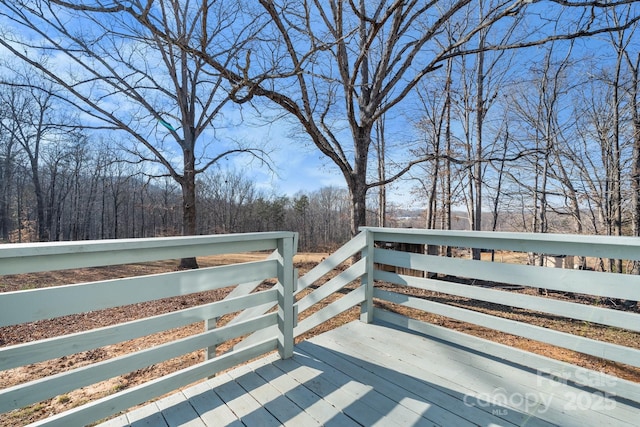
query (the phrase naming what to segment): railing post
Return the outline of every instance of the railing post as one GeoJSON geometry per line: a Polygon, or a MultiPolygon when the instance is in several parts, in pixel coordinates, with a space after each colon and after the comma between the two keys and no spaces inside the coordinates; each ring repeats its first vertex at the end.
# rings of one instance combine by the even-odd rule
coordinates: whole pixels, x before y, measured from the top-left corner
{"type": "MultiPolygon", "coordinates": [[[[205,360],[210,360],[216,357],[217,346],[216,345],[205,348],[205,360]]],[[[205,320],[205,332],[212,330],[217,328],[218,318],[214,318],[205,320]]]]}
{"type": "Polygon", "coordinates": [[[291,237],[279,239],[277,248],[278,254],[278,325],[279,332],[278,339],[278,350],[281,358],[285,359],[293,356],[293,347],[294,343],[293,332],[295,320],[294,317],[294,270],[293,266],[294,244],[294,236],[291,237]]]}
{"type": "Polygon", "coordinates": [[[373,308],[373,298],[374,280],[373,276],[374,270],[374,233],[370,230],[365,230],[362,232],[366,233],[366,245],[362,252],[362,259],[364,259],[365,265],[365,273],[362,277],[360,285],[365,287],[365,299],[361,306],[361,312],[360,319],[362,322],[369,323],[373,322],[374,317],[373,308]]]}

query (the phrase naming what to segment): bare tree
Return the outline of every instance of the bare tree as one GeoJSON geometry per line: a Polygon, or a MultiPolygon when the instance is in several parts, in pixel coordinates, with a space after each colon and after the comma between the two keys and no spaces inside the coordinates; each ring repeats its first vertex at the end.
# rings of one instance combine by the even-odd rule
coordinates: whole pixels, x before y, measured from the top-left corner
{"type": "MultiPolygon", "coordinates": [[[[612,87],[612,93],[611,108],[613,113],[612,138],[609,162],[611,166],[608,177],[611,195],[608,199],[608,223],[608,234],[622,236],[622,212],[623,208],[622,189],[622,156],[621,152],[623,143],[622,127],[625,84],[622,76],[625,56],[634,37],[633,31],[618,30],[610,33],[611,44],[615,51],[615,65],[611,83],[612,87]]],[[[622,272],[622,260],[609,259],[609,271],[622,272]]],[[[631,9],[627,9],[623,15],[613,14],[612,18],[615,23],[625,19],[631,9]]]]}
{"type": "Polygon", "coordinates": [[[201,220],[209,225],[205,228],[222,233],[234,233],[246,231],[248,211],[251,205],[260,195],[254,182],[239,172],[230,170],[204,173],[200,179],[203,185],[199,186],[202,201],[206,214],[201,215],[201,220]]]}
{"type": "Polygon", "coordinates": [[[65,235],[68,240],[87,240],[91,234],[93,216],[96,214],[96,202],[98,183],[102,176],[102,171],[100,167],[100,162],[94,160],[93,155],[100,156],[99,150],[91,150],[88,138],[80,133],[70,146],[70,155],[71,159],[68,171],[71,189],[71,193],[67,208],[69,212],[67,228],[65,235]]]}
{"type": "MultiPolygon", "coordinates": [[[[629,93],[629,104],[631,111],[631,116],[633,133],[632,140],[633,147],[632,152],[631,177],[631,204],[632,226],[632,235],[636,237],[640,237],[640,52],[635,52],[635,55],[625,50],[625,57],[630,73],[631,79],[629,93]]],[[[640,274],[640,261],[634,261],[632,270],[633,274],[640,274]]]]}
{"type": "Polygon", "coordinates": [[[207,64],[234,86],[232,94],[235,101],[241,103],[263,98],[277,104],[293,118],[323,154],[336,164],[344,176],[351,198],[351,228],[353,234],[366,220],[366,196],[369,189],[394,181],[417,163],[431,159],[410,157],[384,180],[368,180],[374,125],[379,118],[411,97],[418,83],[443,65],[449,58],[482,52],[538,45],[552,40],[582,37],[628,27],[640,18],[634,14],[618,25],[607,22],[606,15],[614,9],[631,1],[606,2],[556,0],[543,5],[527,0],[488,2],[481,12],[471,0],[423,2],[416,0],[389,0],[376,2],[332,0],[324,2],[313,0],[294,2],[259,0],[259,6],[251,1],[242,15],[242,20],[226,26],[213,25],[212,9],[219,3],[197,2],[183,17],[198,17],[192,32],[180,33],[177,19],[168,19],[170,1],[114,1],[106,5],[100,1],[48,0],[53,3],[89,14],[101,13],[96,22],[107,21],[106,14],[114,16],[125,14],[147,30],[163,45],[177,47],[207,64]],[[479,43],[480,34],[510,28],[509,23],[530,13],[536,17],[544,12],[546,20],[532,19],[518,38],[495,44],[479,43]],[[435,43],[445,26],[459,22],[468,23],[458,39],[442,44],[435,43]],[[242,41],[227,51],[213,48],[213,39],[224,44],[228,40],[242,41]],[[549,30],[552,23],[558,31],[549,30]]]}
{"type": "Polygon", "coordinates": [[[532,230],[543,233],[551,231],[550,213],[573,216],[577,222],[576,227],[581,228],[581,218],[577,191],[572,183],[576,176],[570,173],[565,165],[567,155],[571,155],[573,147],[568,136],[575,124],[571,114],[566,114],[570,107],[568,100],[570,92],[579,84],[570,73],[573,63],[571,59],[572,45],[566,46],[566,50],[562,52],[563,48],[552,43],[546,49],[543,58],[532,65],[529,75],[511,97],[514,113],[519,119],[527,133],[520,135],[521,143],[530,144],[535,147],[535,155],[530,158],[530,168],[533,173],[533,181],[528,188],[526,184],[522,185],[532,197],[532,230]],[[557,200],[569,201],[568,206],[558,205],[557,200]]]}
{"type": "Polygon", "coordinates": [[[17,74],[13,81],[3,83],[8,89],[8,97],[3,100],[6,108],[5,113],[12,124],[4,129],[10,132],[8,136],[11,140],[16,142],[28,159],[31,179],[35,193],[37,217],[37,239],[41,241],[48,241],[50,237],[52,214],[47,194],[46,182],[43,180],[41,167],[43,166],[42,155],[48,145],[53,145],[62,134],[61,121],[57,112],[59,107],[53,86],[40,81],[33,81],[32,76],[27,75],[21,76],[17,74]]]}
{"type": "Polygon", "coordinates": [[[425,227],[429,229],[437,228],[438,211],[437,207],[438,199],[438,184],[442,175],[441,166],[442,159],[447,157],[442,154],[445,141],[444,134],[449,125],[448,121],[451,102],[451,82],[452,62],[449,60],[444,77],[444,91],[434,89],[432,90],[422,85],[418,86],[418,96],[422,113],[421,117],[416,124],[417,129],[422,135],[424,146],[419,148],[418,157],[432,152],[434,157],[431,161],[425,162],[419,167],[420,175],[416,178],[420,184],[419,192],[427,201],[425,227]]]}
{"type": "MultiPolygon", "coordinates": [[[[374,126],[375,135],[374,142],[374,148],[377,159],[377,181],[382,182],[386,181],[387,171],[387,161],[386,157],[387,151],[387,147],[385,129],[385,124],[386,120],[384,114],[376,122],[374,126]]],[[[378,186],[378,216],[377,225],[380,227],[385,227],[387,223],[387,191],[386,186],[378,186]]]]}
{"type": "Polygon", "coordinates": [[[310,194],[309,195],[309,220],[313,225],[313,247],[328,251],[347,241],[350,237],[350,197],[347,190],[343,188],[339,188],[331,187],[324,187],[310,194]]]}
{"type": "MultiPolygon", "coordinates": [[[[583,148],[581,152],[573,156],[572,159],[581,172],[581,178],[589,190],[586,196],[591,212],[591,221],[595,232],[610,235],[621,235],[622,209],[622,174],[623,162],[620,137],[620,124],[621,116],[620,95],[621,88],[616,86],[619,81],[619,71],[615,61],[613,70],[603,70],[594,77],[581,96],[580,115],[580,137],[583,148]]],[[[620,263],[610,260],[607,266],[602,265],[603,269],[609,270],[618,269],[620,263]]]]}
{"type": "Polygon", "coordinates": [[[606,99],[610,95],[607,89],[599,82],[591,80],[577,99],[579,105],[576,109],[578,113],[576,119],[576,143],[567,155],[573,166],[577,169],[579,176],[578,182],[583,186],[583,196],[582,205],[586,207],[587,218],[594,233],[599,234],[606,233],[605,221],[606,211],[605,197],[607,184],[607,175],[605,171],[606,166],[602,162],[602,149],[599,142],[600,141],[598,128],[601,128],[601,123],[611,123],[612,121],[609,110],[594,93],[601,93],[606,99]]]}
{"type": "MultiPolygon", "coordinates": [[[[183,234],[197,234],[195,176],[231,154],[243,153],[263,159],[268,158],[262,147],[253,148],[240,144],[215,144],[214,122],[229,100],[222,76],[212,72],[203,59],[193,55],[140,26],[133,26],[125,14],[97,15],[74,8],[59,7],[53,1],[3,0],[0,4],[0,14],[22,31],[27,31],[30,37],[20,37],[5,30],[0,39],[0,44],[14,55],[40,70],[51,80],[65,89],[67,100],[83,111],[88,126],[98,129],[121,130],[129,134],[131,143],[126,149],[139,160],[155,164],[147,170],[154,176],[171,176],[182,188],[183,234]],[[70,72],[56,63],[51,67],[37,58],[40,53],[58,52],[57,61],[68,61],[73,66],[70,72]],[[181,153],[180,159],[176,157],[176,149],[181,153]]],[[[200,48],[217,58],[219,48],[232,59],[234,46],[221,46],[214,40],[219,32],[235,24],[236,4],[224,2],[208,2],[202,9],[194,10],[189,3],[176,0],[162,0],[154,8],[163,33],[169,33],[177,39],[198,38],[200,48]]],[[[180,261],[183,268],[197,268],[196,259],[191,258],[180,261]]]]}
{"type": "Polygon", "coordinates": [[[311,241],[311,227],[312,225],[309,220],[309,209],[310,205],[309,198],[306,194],[298,193],[291,199],[292,204],[293,222],[295,226],[291,228],[298,231],[300,235],[300,241],[299,246],[302,251],[308,251],[311,249],[309,245],[311,241]]]}
{"type": "Polygon", "coordinates": [[[13,102],[16,91],[11,87],[2,85],[0,88],[0,239],[4,241],[8,241],[10,232],[12,228],[11,202],[14,185],[14,173],[17,166],[17,141],[15,136],[17,133],[19,124],[14,121],[9,104],[13,102]]]}

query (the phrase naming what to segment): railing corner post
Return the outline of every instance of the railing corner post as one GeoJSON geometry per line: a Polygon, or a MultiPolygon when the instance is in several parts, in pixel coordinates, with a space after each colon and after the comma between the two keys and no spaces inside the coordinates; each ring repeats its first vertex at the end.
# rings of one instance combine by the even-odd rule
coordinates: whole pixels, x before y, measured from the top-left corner
{"type": "Polygon", "coordinates": [[[365,228],[366,238],[365,246],[362,252],[362,259],[364,259],[365,265],[365,273],[362,277],[361,285],[365,287],[365,296],[361,308],[360,320],[365,323],[369,323],[373,322],[374,316],[373,298],[374,280],[373,276],[374,272],[374,232],[365,228]]]}
{"type": "Polygon", "coordinates": [[[278,351],[281,358],[285,359],[293,356],[294,334],[294,326],[295,322],[294,315],[294,274],[293,259],[295,248],[295,243],[296,236],[292,234],[292,237],[279,239],[277,248],[278,252],[278,327],[279,331],[278,338],[278,351]]]}

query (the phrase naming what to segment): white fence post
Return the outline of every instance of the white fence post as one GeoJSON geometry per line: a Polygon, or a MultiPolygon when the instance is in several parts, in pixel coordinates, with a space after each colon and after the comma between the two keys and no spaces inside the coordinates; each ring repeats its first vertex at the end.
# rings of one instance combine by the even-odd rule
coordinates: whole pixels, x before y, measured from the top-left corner
{"type": "Polygon", "coordinates": [[[365,275],[362,276],[361,285],[365,287],[365,299],[361,306],[361,311],[360,320],[366,323],[370,323],[374,320],[373,305],[373,296],[374,280],[373,276],[374,272],[374,232],[366,229],[362,232],[366,233],[366,245],[362,252],[362,258],[365,259],[365,275]]]}
{"type": "Polygon", "coordinates": [[[293,331],[295,322],[294,315],[294,270],[293,266],[294,246],[294,241],[295,237],[280,238],[277,245],[278,257],[278,325],[279,330],[278,339],[278,349],[281,359],[293,357],[294,335],[293,331]]]}
{"type": "MultiPolygon", "coordinates": [[[[217,346],[213,345],[205,348],[205,360],[210,360],[216,357],[217,346]]],[[[205,320],[205,332],[212,330],[217,328],[218,317],[214,318],[208,319],[205,320]]]]}

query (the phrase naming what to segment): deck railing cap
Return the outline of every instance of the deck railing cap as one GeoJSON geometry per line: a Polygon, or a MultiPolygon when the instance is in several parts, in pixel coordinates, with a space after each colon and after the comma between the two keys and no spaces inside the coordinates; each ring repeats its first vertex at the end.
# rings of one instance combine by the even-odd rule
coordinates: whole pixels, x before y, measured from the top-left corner
{"type": "Polygon", "coordinates": [[[462,237],[466,239],[512,240],[527,241],[538,241],[572,243],[581,243],[586,244],[591,243],[612,244],[621,245],[638,246],[640,241],[640,237],[626,236],[614,236],[556,233],[511,232],[499,231],[446,230],[411,228],[371,227],[360,227],[359,231],[370,231],[377,234],[393,234],[434,236],[451,237],[462,237]]]}

